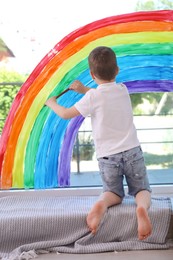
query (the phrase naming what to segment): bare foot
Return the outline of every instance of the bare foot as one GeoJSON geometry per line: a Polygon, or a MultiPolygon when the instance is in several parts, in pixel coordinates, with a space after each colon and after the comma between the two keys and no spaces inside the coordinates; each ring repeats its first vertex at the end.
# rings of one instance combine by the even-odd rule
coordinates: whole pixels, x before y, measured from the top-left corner
{"type": "Polygon", "coordinates": [[[98,201],[92,208],[89,213],[87,217],[87,224],[91,232],[94,234],[97,232],[98,227],[105,212],[107,208],[105,205],[104,201],[98,201]]]}
{"type": "Polygon", "coordinates": [[[137,215],[138,229],[138,236],[139,240],[143,240],[147,238],[147,237],[151,235],[152,230],[152,226],[147,212],[145,208],[141,207],[138,207],[136,211],[137,215]]]}

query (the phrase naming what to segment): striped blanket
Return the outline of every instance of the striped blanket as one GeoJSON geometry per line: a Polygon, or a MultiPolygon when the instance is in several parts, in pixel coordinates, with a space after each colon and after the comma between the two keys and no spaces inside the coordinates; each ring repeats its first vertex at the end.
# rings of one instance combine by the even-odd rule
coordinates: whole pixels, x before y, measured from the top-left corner
{"type": "Polygon", "coordinates": [[[96,235],[92,235],[86,224],[86,217],[89,210],[98,197],[93,196],[65,197],[51,196],[47,197],[39,196],[10,196],[1,198],[0,199],[0,259],[11,259],[9,260],[29,259],[46,250],[46,252],[75,253],[93,253],[113,251],[135,250],[156,249],[167,249],[171,247],[173,243],[168,242],[166,238],[168,232],[171,216],[171,204],[169,198],[161,197],[152,197],[152,205],[149,211],[149,215],[153,226],[153,232],[151,236],[144,241],[139,241],[137,237],[137,222],[135,214],[135,207],[134,197],[126,196],[122,204],[109,208],[104,217],[101,223],[98,231],[96,235]],[[30,253],[28,257],[27,252],[30,253]]]}

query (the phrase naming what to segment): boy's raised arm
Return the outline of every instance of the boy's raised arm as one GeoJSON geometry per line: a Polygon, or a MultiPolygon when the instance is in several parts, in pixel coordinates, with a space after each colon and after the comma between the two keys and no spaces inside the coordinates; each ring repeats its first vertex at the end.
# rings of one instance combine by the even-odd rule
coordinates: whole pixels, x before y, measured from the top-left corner
{"type": "Polygon", "coordinates": [[[74,117],[80,115],[79,111],[73,106],[69,108],[64,107],[56,103],[56,97],[52,97],[48,99],[45,103],[45,105],[49,107],[51,109],[58,115],[62,118],[65,119],[69,119],[74,117]]]}
{"type": "MultiPolygon", "coordinates": [[[[49,107],[51,109],[58,115],[62,118],[67,119],[73,118],[74,117],[80,115],[79,111],[73,106],[69,108],[64,107],[56,103],[56,97],[50,97],[45,103],[45,105],[49,107]]],[[[69,89],[74,90],[74,91],[79,93],[84,94],[89,90],[91,89],[83,85],[80,81],[76,80],[70,85],[69,89]]]]}

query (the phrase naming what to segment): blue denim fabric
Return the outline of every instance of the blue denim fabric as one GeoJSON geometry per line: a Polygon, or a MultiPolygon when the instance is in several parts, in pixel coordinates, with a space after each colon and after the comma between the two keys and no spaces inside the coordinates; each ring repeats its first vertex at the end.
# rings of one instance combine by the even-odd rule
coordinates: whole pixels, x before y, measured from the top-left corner
{"type": "Polygon", "coordinates": [[[114,193],[121,197],[122,199],[125,195],[123,184],[123,180],[125,176],[127,182],[128,188],[128,194],[134,196],[141,190],[147,190],[151,193],[151,189],[150,187],[145,164],[142,150],[140,146],[128,150],[114,155],[102,157],[98,159],[100,171],[102,179],[103,185],[103,191],[109,191],[114,193]]]}

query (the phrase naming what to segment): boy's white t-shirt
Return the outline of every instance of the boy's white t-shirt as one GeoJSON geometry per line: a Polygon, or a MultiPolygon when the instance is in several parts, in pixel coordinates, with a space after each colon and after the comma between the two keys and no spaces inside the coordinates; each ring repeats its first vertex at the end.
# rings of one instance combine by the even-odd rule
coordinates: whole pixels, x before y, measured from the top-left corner
{"type": "Polygon", "coordinates": [[[97,158],[111,155],[128,150],[137,146],[139,146],[139,141],[137,137],[137,133],[133,121],[133,115],[130,97],[127,89],[124,84],[118,84],[114,82],[102,84],[97,87],[97,89],[92,89],[87,92],[82,99],[75,104],[75,108],[79,111],[82,116],[86,117],[91,114],[91,120],[93,136],[96,152],[97,158]]]}

